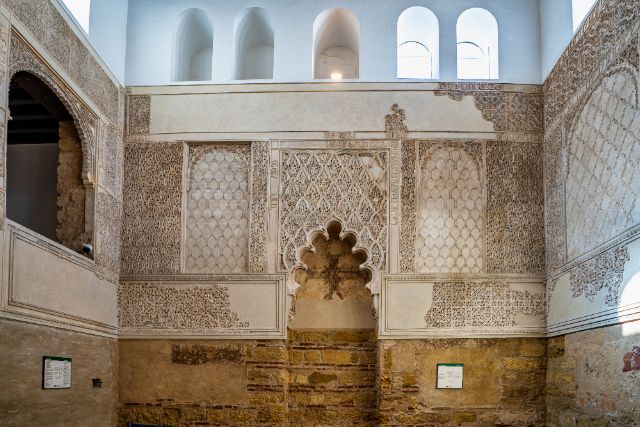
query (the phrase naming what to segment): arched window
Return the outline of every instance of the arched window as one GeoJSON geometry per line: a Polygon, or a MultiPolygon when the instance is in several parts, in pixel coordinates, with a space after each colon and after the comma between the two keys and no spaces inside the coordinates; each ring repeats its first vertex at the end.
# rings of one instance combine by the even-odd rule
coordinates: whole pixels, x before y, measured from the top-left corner
{"type": "Polygon", "coordinates": [[[578,29],[584,20],[589,14],[597,0],[572,0],[572,4],[573,26],[574,32],[578,29]]]}
{"type": "Polygon", "coordinates": [[[461,14],[457,23],[457,67],[459,79],[499,79],[498,25],[496,19],[489,11],[479,8],[471,8],[461,14]]]}
{"type": "Polygon", "coordinates": [[[212,79],[213,31],[213,27],[209,18],[203,10],[197,9],[189,9],[181,15],[175,37],[173,81],[207,81],[212,79]]]}
{"type": "Polygon", "coordinates": [[[63,0],[64,4],[69,10],[85,32],[88,34],[89,33],[90,11],[90,0],[63,0]]]}
{"type": "Polygon", "coordinates": [[[236,37],[236,60],[235,79],[273,79],[274,55],[274,34],[270,18],[264,9],[256,7],[243,11],[236,19],[234,25],[236,37]]]}
{"type": "Polygon", "coordinates": [[[428,8],[416,6],[406,9],[400,16],[397,23],[397,78],[433,79],[439,77],[439,26],[437,18],[428,8]]]}
{"type": "Polygon", "coordinates": [[[7,142],[7,218],[43,236],[81,253],[84,244],[91,244],[93,227],[86,224],[85,215],[87,192],[82,179],[83,159],[81,140],[72,117],[64,105],[47,85],[30,73],[20,71],[10,80],[9,105],[11,117],[8,123],[7,142]]]}
{"type": "Polygon", "coordinates": [[[354,14],[344,8],[325,10],[316,19],[313,26],[314,38],[313,68],[314,72],[314,78],[319,79],[359,79],[359,59],[360,25],[354,14]]]}

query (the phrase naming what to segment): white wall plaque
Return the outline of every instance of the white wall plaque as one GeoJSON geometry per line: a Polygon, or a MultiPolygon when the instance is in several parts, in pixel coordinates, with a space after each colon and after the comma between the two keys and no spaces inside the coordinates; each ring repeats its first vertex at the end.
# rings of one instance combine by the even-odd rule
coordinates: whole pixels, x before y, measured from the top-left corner
{"type": "Polygon", "coordinates": [[[463,389],[463,364],[437,364],[437,389],[463,389]]]}
{"type": "Polygon", "coordinates": [[[66,389],[71,388],[72,358],[53,357],[45,356],[43,358],[43,370],[42,385],[43,389],[66,389]]]}

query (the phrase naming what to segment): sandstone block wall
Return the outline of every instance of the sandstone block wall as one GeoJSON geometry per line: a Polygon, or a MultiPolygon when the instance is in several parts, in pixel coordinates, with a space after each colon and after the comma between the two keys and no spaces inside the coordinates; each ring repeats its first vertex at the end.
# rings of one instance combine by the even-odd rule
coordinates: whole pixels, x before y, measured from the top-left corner
{"type": "Polygon", "coordinates": [[[640,419],[640,341],[637,334],[640,327],[640,321],[633,324],[620,325],[551,338],[548,343],[547,396],[547,425],[551,427],[572,425],[585,426],[637,426],[640,419]]]}
{"type": "Polygon", "coordinates": [[[382,425],[484,426],[489,425],[514,426],[544,426],[546,349],[546,339],[515,338],[511,339],[446,339],[440,340],[380,341],[379,346],[380,394],[380,416],[382,425]],[[460,390],[446,390],[436,389],[436,367],[437,363],[464,363],[464,388],[460,390]]]}

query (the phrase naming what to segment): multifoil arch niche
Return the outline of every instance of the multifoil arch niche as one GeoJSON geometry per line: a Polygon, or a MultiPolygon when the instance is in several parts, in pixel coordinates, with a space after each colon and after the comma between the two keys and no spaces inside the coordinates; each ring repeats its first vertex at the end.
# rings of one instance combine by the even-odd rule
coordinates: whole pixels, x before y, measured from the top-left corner
{"type": "Polygon", "coordinates": [[[287,284],[287,291],[289,299],[289,323],[295,325],[294,319],[298,311],[296,303],[301,294],[313,298],[312,292],[317,293],[316,297],[326,301],[355,299],[368,304],[368,310],[373,321],[377,315],[380,286],[380,275],[376,267],[372,264],[370,251],[366,247],[360,246],[358,232],[347,228],[342,221],[335,219],[322,226],[306,232],[306,243],[298,248],[296,252],[296,262],[289,272],[287,284]],[[323,283],[322,287],[310,292],[304,287],[318,277],[323,283]]]}

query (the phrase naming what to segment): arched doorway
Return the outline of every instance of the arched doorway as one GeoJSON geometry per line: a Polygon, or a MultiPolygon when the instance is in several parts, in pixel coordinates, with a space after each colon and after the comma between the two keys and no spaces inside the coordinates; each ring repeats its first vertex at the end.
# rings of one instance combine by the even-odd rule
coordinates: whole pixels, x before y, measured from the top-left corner
{"type": "Polygon", "coordinates": [[[7,181],[7,218],[14,222],[75,251],[91,255],[92,236],[86,224],[86,190],[82,179],[83,155],[80,137],[72,116],[64,104],[48,86],[33,74],[26,72],[17,72],[11,80],[9,91],[9,103],[10,117],[8,122],[6,167],[7,181]]]}

